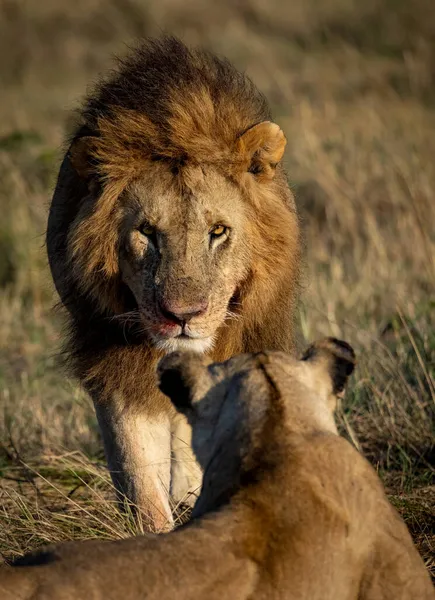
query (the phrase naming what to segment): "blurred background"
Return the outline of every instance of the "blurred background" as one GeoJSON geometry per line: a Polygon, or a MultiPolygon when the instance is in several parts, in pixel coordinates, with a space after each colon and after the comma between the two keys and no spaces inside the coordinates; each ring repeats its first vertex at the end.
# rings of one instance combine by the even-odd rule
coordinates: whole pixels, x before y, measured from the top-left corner
{"type": "Polygon", "coordinates": [[[61,315],[51,310],[57,299],[52,287],[43,244],[47,210],[60,161],[64,136],[87,88],[113,65],[113,54],[122,55],[141,37],[173,32],[189,44],[200,44],[229,59],[248,74],[269,99],[275,118],[287,135],[286,169],[297,199],[307,243],[299,325],[307,339],[332,334],[351,341],[360,357],[358,371],[338,415],[343,433],[370,459],[383,479],[392,501],[404,515],[429,568],[435,569],[435,135],[435,14],[432,0],[171,0],[0,0],[0,551],[6,559],[51,539],[122,536],[134,530],[134,523],[121,519],[114,508],[92,406],[80,389],[63,375],[57,364],[61,315]]]}

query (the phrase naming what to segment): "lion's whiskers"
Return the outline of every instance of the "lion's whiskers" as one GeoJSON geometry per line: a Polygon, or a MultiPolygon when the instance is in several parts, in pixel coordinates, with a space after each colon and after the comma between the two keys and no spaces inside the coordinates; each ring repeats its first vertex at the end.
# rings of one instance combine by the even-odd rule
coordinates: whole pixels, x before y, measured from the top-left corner
{"type": "Polygon", "coordinates": [[[228,310],[227,309],[226,315],[226,319],[231,320],[240,321],[241,319],[241,315],[232,311],[228,310]]]}
{"type": "Polygon", "coordinates": [[[107,320],[112,321],[141,322],[142,320],[141,314],[139,311],[135,310],[133,311],[129,311],[111,316],[112,317],[107,317],[107,320]]]}

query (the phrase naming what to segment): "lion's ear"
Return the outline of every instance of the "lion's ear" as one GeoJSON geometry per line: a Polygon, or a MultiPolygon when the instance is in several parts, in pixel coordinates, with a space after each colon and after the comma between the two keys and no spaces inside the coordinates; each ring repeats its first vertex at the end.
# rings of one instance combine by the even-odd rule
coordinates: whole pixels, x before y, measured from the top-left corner
{"type": "Polygon", "coordinates": [[[88,181],[95,175],[96,167],[96,162],[91,151],[95,148],[95,138],[91,136],[84,136],[86,137],[81,137],[74,140],[69,150],[69,157],[73,167],[82,179],[88,181]]]}
{"type": "Polygon", "coordinates": [[[269,121],[264,121],[248,129],[238,140],[238,152],[245,158],[247,170],[261,180],[273,179],[277,165],[283,157],[286,144],[286,139],[283,132],[277,124],[269,121]]]}

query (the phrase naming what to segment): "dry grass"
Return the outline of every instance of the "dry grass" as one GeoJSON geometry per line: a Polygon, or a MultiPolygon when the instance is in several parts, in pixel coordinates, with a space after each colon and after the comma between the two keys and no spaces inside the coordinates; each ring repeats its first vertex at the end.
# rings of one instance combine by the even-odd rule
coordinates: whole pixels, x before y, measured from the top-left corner
{"type": "Polygon", "coordinates": [[[300,321],[306,339],[331,334],[350,340],[360,356],[360,365],[339,415],[342,428],[379,470],[393,501],[406,520],[429,568],[435,573],[435,236],[435,135],[435,24],[431,0],[366,0],[296,0],[286,6],[280,1],[226,0],[216,5],[202,0],[162,0],[145,4],[142,0],[47,0],[43,3],[4,1],[0,7],[0,335],[0,432],[2,448],[0,467],[0,552],[7,558],[51,540],[97,537],[122,537],[138,529],[130,517],[121,518],[113,505],[113,493],[105,470],[95,418],[88,398],[58,371],[55,358],[60,328],[59,316],[50,311],[55,300],[42,247],[47,207],[59,159],[63,132],[68,128],[69,114],[88,83],[110,64],[110,52],[122,53],[134,38],[167,30],[226,55],[251,75],[273,104],[275,116],[288,135],[287,168],[300,205],[306,233],[307,261],[300,321]]]}

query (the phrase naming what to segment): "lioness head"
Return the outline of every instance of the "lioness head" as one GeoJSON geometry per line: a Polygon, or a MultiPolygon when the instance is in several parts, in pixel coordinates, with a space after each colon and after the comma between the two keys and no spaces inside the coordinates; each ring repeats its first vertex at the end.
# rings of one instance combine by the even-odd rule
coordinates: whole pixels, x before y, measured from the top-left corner
{"type": "Polygon", "coordinates": [[[273,428],[284,428],[288,431],[303,434],[318,431],[337,432],[333,417],[337,396],[343,392],[347,379],[354,369],[355,357],[353,349],[346,343],[330,337],[311,345],[301,358],[297,360],[282,352],[270,351],[236,356],[223,363],[217,363],[207,366],[199,355],[174,353],[164,358],[159,365],[160,389],[171,398],[177,410],[185,414],[193,427],[192,445],[201,466],[206,469],[210,459],[222,452],[223,447],[238,448],[242,460],[261,448],[265,441],[273,439],[273,428]]]}

